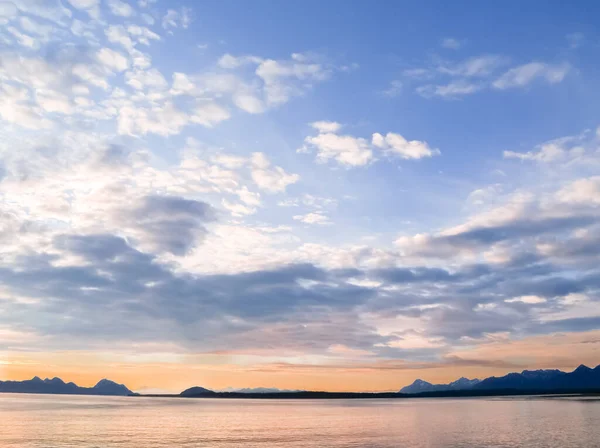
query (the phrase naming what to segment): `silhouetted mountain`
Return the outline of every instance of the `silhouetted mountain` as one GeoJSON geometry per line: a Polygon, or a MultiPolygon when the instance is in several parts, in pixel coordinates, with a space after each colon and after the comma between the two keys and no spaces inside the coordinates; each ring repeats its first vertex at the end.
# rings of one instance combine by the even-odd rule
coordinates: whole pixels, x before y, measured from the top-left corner
{"type": "Polygon", "coordinates": [[[125,396],[133,394],[125,385],[114,382],[106,379],[101,379],[92,389],[95,395],[110,395],[125,396]]]}
{"type": "Polygon", "coordinates": [[[104,379],[100,381],[92,388],[80,387],[72,382],[66,383],[61,379],[57,377],[43,380],[37,376],[30,380],[18,381],[0,381],[0,393],[25,393],[48,394],[98,395],[125,396],[134,394],[126,386],[104,379]]]}
{"type": "Polygon", "coordinates": [[[206,396],[215,395],[215,392],[212,391],[202,387],[196,386],[187,389],[180,393],[180,396],[185,397],[189,397],[206,396]]]}
{"type": "Polygon", "coordinates": [[[580,389],[595,389],[600,388],[600,368],[592,369],[586,366],[582,365],[572,372],[566,373],[559,370],[548,370],[524,371],[520,373],[511,373],[502,377],[491,377],[484,380],[474,387],[474,389],[481,390],[504,389],[525,390],[580,389]]]}
{"type": "Polygon", "coordinates": [[[512,390],[519,391],[527,390],[534,391],[565,390],[577,390],[600,389],[600,365],[593,369],[581,364],[577,369],[569,373],[554,369],[550,370],[525,370],[520,373],[510,373],[501,377],[490,377],[483,380],[471,380],[463,378],[448,384],[434,384],[418,379],[410,385],[401,389],[399,393],[408,394],[417,394],[447,391],[470,391],[512,390]]]}
{"type": "Polygon", "coordinates": [[[478,379],[470,379],[463,377],[448,384],[433,384],[419,379],[415,380],[412,384],[401,389],[399,393],[410,394],[415,394],[429,392],[449,391],[458,390],[467,390],[472,388],[481,381],[478,379]]]}
{"type": "Polygon", "coordinates": [[[302,392],[302,390],[290,389],[267,388],[263,387],[258,387],[256,388],[241,388],[237,389],[235,388],[231,388],[221,391],[224,392],[229,392],[246,393],[250,394],[271,393],[287,393],[302,392]]]}

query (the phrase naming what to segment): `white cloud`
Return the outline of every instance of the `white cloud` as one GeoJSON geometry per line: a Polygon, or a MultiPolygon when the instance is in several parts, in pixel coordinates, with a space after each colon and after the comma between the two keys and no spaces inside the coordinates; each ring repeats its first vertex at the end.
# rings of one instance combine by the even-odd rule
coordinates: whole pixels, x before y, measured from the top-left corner
{"type": "Polygon", "coordinates": [[[14,1],[11,2],[22,12],[35,16],[43,18],[61,25],[66,25],[68,19],[72,16],[72,12],[62,4],[62,2],[58,0],[24,0],[14,1]]]}
{"type": "Polygon", "coordinates": [[[184,112],[178,109],[172,103],[167,103],[163,106],[155,106],[151,108],[145,108],[130,106],[123,107],[119,110],[118,123],[118,130],[119,134],[132,135],[144,135],[150,133],[166,136],[179,134],[184,127],[190,122],[190,117],[184,112]]]}
{"type": "Polygon", "coordinates": [[[440,154],[439,150],[430,148],[426,142],[416,141],[408,141],[400,135],[395,133],[389,133],[384,136],[378,133],[373,134],[371,142],[364,138],[347,135],[340,135],[336,133],[342,127],[339,123],[322,121],[310,124],[313,128],[319,131],[317,136],[307,136],[304,141],[305,145],[297,152],[309,152],[314,148],[317,153],[317,161],[321,163],[333,160],[342,165],[350,167],[363,166],[375,160],[374,149],[380,150],[391,156],[398,156],[404,159],[419,159],[440,154]]]}
{"type": "Polygon", "coordinates": [[[555,143],[548,143],[541,146],[541,148],[537,151],[531,151],[522,153],[511,151],[504,151],[502,155],[506,158],[514,158],[522,160],[529,160],[548,163],[557,161],[563,159],[567,152],[559,145],[555,143]]]}
{"type": "Polygon", "coordinates": [[[449,37],[442,39],[441,46],[444,48],[448,49],[457,50],[462,46],[461,42],[457,39],[449,37]]]}
{"type": "Polygon", "coordinates": [[[434,85],[432,84],[420,86],[416,89],[417,93],[426,98],[437,96],[445,98],[454,98],[460,96],[469,95],[477,92],[483,89],[484,85],[480,83],[474,83],[463,80],[458,81],[443,85],[434,85]]]}
{"type": "Polygon", "coordinates": [[[107,48],[102,48],[96,54],[98,61],[106,67],[111,71],[115,71],[120,72],[125,70],[129,68],[129,60],[125,56],[118,52],[114,50],[107,48]]]}
{"type": "Polygon", "coordinates": [[[373,145],[385,151],[399,156],[404,159],[418,159],[431,157],[435,155],[439,155],[440,151],[436,149],[431,149],[427,143],[425,142],[415,140],[409,141],[400,135],[395,133],[388,133],[384,136],[376,132],[372,137],[372,141],[373,145]]]}
{"type": "Polygon", "coordinates": [[[47,38],[48,38],[55,28],[55,26],[51,25],[45,25],[39,22],[35,21],[29,17],[25,16],[21,16],[19,19],[19,23],[22,29],[26,32],[47,38]]]}
{"type": "Polygon", "coordinates": [[[328,217],[320,212],[312,212],[304,215],[297,215],[293,216],[294,220],[300,221],[306,224],[315,225],[328,225],[332,224],[328,217]]]}
{"type": "Polygon", "coordinates": [[[339,131],[343,126],[339,123],[335,122],[323,121],[318,121],[316,122],[310,123],[311,128],[312,127],[321,133],[335,133],[339,131]]]}
{"type": "Polygon", "coordinates": [[[233,216],[240,217],[253,214],[256,212],[256,209],[239,203],[233,203],[223,198],[221,202],[222,206],[232,214],[233,216]]]}
{"type": "Polygon", "coordinates": [[[276,107],[289,101],[292,97],[302,95],[315,83],[324,81],[329,78],[335,67],[319,62],[318,56],[295,53],[287,60],[279,60],[267,59],[251,55],[237,56],[226,54],[221,57],[218,62],[219,67],[230,71],[242,68],[249,65],[255,65],[254,77],[246,81],[236,80],[235,87],[232,91],[236,105],[249,113],[256,113],[264,111],[268,107],[276,107]]]}
{"type": "Polygon", "coordinates": [[[566,63],[558,65],[553,65],[537,62],[533,62],[510,69],[491,84],[494,88],[502,90],[512,88],[523,87],[538,79],[544,79],[548,84],[553,84],[561,82],[570,70],[570,65],[566,63]]]}
{"type": "Polygon", "coordinates": [[[200,124],[206,127],[212,127],[220,122],[230,118],[230,113],[224,108],[213,102],[201,103],[194,108],[193,113],[190,118],[190,121],[194,123],[200,124]]]}
{"type": "Polygon", "coordinates": [[[242,202],[246,205],[256,207],[261,205],[260,193],[251,191],[245,186],[241,187],[243,188],[237,190],[236,193],[242,202]]]}
{"type": "Polygon", "coordinates": [[[246,158],[228,154],[219,153],[210,158],[212,162],[223,166],[229,169],[236,169],[240,168],[246,164],[247,160],[246,158]]]}
{"type": "Polygon", "coordinates": [[[127,32],[136,39],[140,43],[144,45],[150,45],[150,40],[161,40],[160,36],[152,31],[146,27],[135,25],[129,25],[127,28],[127,32]]]}
{"type": "Polygon", "coordinates": [[[133,49],[134,45],[133,41],[130,36],[126,29],[121,25],[110,25],[105,31],[106,36],[111,43],[118,43],[124,47],[129,50],[133,49]]]}
{"type": "Polygon", "coordinates": [[[506,58],[496,55],[486,55],[484,56],[474,57],[457,64],[447,65],[441,65],[436,69],[441,73],[454,76],[465,77],[485,77],[493,73],[498,68],[506,63],[506,58]]]}
{"type": "Polygon", "coordinates": [[[316,136],[310,136],[305,138],[305,144],[309,146],[317,149],[317,161],[323,163],[329,160],[334,160],[340,164],[350,166],[362,166],[367,164],[373,160],[373,152],[369,143],[366,139],[347,135],[340,135],[333,133],[320,133],[316,136]]]}
{"type": "Polygon", "coordinates": [[[187,29],[191,21],[190,9],[184,7],[178,11],[171,9],[169,9],[162,19],[162,27],[165,29],[183,27],[181,28],[187,29]]]}
{"type": "Polygon", "coordinates": [[[98,19],[100,16],[100,11],[99,7],[100,3],[100,0],[68,0],[72,7],[76,9],[85,11],[93,18],[98,19]]]}
{"type": "Polygon", "coordinates": [[[276,193],[283,192],[288,186],[297,182],[301,177],[297,174],[289,174],[282,168],[278,166],[272,166],[266,155],[264,153],[256,152],[252,154],[251,161],[251,176],[256,185],[261,189],[271,193],[276,193]]]}
{"type": "Polygon", "coordinates": [[[383,91],[382,92],[383,95],[392,98],[396,97],[400,95],[403,89],[403,82],[399,80],[393,80],[392,82],[391,80],[389,87],[383,91]]]}
{"type": "Polygon", "coordinates": [[[600,204],[600,176],[594,176],[589,178],[577,179],[559,190],[556,194],[556,199],[562,203],[575,204],[589,204],[596,205],[600,204]]]}
{"type": "Polygon", "coordinates": [[[19,45],[33,49],[39,48],[39,44],[38,40],[28,35],[22,33],[15,27],[10,26],[5,29],[16,38],[19,45]]]}
{"type": "Polygon", "coordinates": [[[39,89],[36,92],[36,102],[47,112],[56,112],[64,114],[71,114],[73,111],[73,107],[68,96],[67,96],[54,91],[39,89]]]}
{"type": "Polygon", "coordinates": [[[513,297],[515,298],[507,299],[504,301],[507,303],[514,303],[537,304],[544,303],[547,301],[545,298],[534,295],[524,295],[526,296],[513,297]]]}
{"type": "Polygon", "coordinates": [[[249,64],[258,64],[262,63],[263,59],[259,57],[253,56],[246,56],[236,57],[228,53],[226,53],[220,58],[217,63],[219,67],[226,69],[235,69],[242,66],[249,64]]]}
{"type": "Polygon", "coordinates": [[[127,3],[121,0],[108,0],[108,6],[112,14],[123,17],[130,17],[135,14],[134,9],[127,3]]]}
{"type": "Polygon", "coordinates": [[[233,99],[234,104],[240,109],[246,112],[253,114],[263,113],[266,109],[265,105],[262,100],[251,94],[247,93],[240,92],[234,94],[233,99]]]}
{"type": "Polygon", "coordinates": [[[10,1],[4,1],[0,2],[0,17],[3,18],[10,18],[15,17],[18,13],[18,9],[14,3],[10,1]]]}
{"type": "Polygon", "coordinates": [[[72,70],[72,74],[77,77],[91,85],[107,90],[109,89],[109,85],[103,73],[102,73],[95,67],[90,65],[84,64],[76,64],[72,70]]]}
{"type": "Polygon", "coordinates": [[[42,129],[51,127],[51,122],[41,114],[42,110],[34,105],[27,89],[4,84],[0,86],[0,117],[5,121],[30,129],[42,129]]]}
{"type": "Polygon", "coordinates": [[[126,83],[135,89],[140,90],[148,89],[159,90],[163,90],[167,88],[168,84],[162,73],[155,68],[147,70],[142,70],[130,71],[125,74],[126,83]]]}

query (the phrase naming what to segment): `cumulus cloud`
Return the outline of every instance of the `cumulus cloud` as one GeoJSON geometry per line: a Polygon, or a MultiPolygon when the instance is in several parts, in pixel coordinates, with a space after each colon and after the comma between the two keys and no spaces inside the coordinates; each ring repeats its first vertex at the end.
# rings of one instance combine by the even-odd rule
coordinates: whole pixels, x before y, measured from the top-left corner
{"type": "Polygon", "coordinates": [[[112,14],[123,17],[129,17],[134,16],[135,12],[132,6],[128,3],[124,1],[120,0],[108,0],[108,6],[112,14]]]}
{"type": "Polygon", "coordinates": [[[85,11],[93,18],[98,19],[100,15],[100,10],[99,8],[100,4],[100,0],[68,0],[69,4],[76,9],[85,11]]]}
{"type": "Polygon", "coordinates": [[[334,122],[318,121],[310,125],[319,132],[316,136],[309,136],[304,139],[305,145],[297,152],[309,152],[316,149],[318,162],[323,163],[333,160],[342,165],[353,167],[366,165],[377,159],[375,154],[378,150],[389,156],[399,157],[403,159],[419,159],[441,154],[439,150],[430,148],[426,142],[416,141],[409,141],[399,134],[389,132],[385,136],[374,132],[370,142],[364,138],[347,135],[341,135],[337,132],[343,127],[338,123],[334,122]]]}
{"type": "Polygon", "coordinates": [[[328,225],[332,224],[328,217],[321,212],[312,212],[304,215],[297,215],[293,216],[293,219],[309,225],[328,225]]]}
{"type": "Polygon", "coordinates": [[[431,157],[435,155],[439,155],[440,151],[436,149],[431,149],[427,143],[425,142],[413,140],[409,141],[400,135],[395,133],[388,133],[384,136],[378,133],[374,133],[372,137],[372,144],[378,148],[404,159],[418,159],[431,157]]]}
{"type": "Polygon", "coordinates": [[[163,28],[167,30],[174,28],[180,28],[187,29],[191,22],[191,13],[190,9],[184,7],[179,10],[169,9],[162,19],[161,23],[163,28]]]}
{"type": "Polygon", "coordinates": [[[266,155],[263,153],[258,152],[252,154],[251,161],[251,175],[254,182],[259,188],[270,193],[274,193],[283,192],[288,186],[297,182],[301,177],[297,174],[289,174],[282,168],[278,166],[272,166],[266,155]]]}

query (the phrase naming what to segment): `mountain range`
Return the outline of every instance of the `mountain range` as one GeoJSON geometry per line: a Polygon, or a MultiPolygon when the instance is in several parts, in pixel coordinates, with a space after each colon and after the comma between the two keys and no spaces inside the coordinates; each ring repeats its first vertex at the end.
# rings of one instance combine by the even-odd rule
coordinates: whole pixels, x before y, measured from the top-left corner
{"type": "MultiPolygon", "coordinates": [[[[447,384],[433,384],[420,379],[415,380],[411,385],[404,387],[398,392],[372,393],[348,392],[333,392],[282,390],[271,388],[242,389],[218,392],[202,387],[196,386],[185,390],[179,394],[169,396],[189,398],[194,397],[239,398],[397,398],[409,395],[442,396],[480,396],[519,393],[517,394],[539,393],[600,391],[600,365],[594,368],[581,365],[571,372],[565,372],[558,370],[525,370],[519,373],[512,373],[499,377],[490,377],[482,380],[462,378],[447,384]]],[[[18,381],[0,381],[0,392],[15,393],[128,396],[137,395],[125,386],[106,379],[101,380],[94,387],[81,387],[72,382],[66,383],[60,378],[42,379],[37,376],[30,380],[18,381]]]]}
{"type": "Polygon", "coordinates": [[[61,379],[57,377],[50,379],[47,378],[43,380],[37,376],[30,380],[18,381],[0,381],[0,393],[24,393],[47,394],[97,395],[112,396],[124,396],[133,395],[133,392],[124,385],[105,379],[101,380],[94,387],[81,387],[72,382],[66,383],[61,379]]]}
{"type": "Polygon", "coordinates": [[[540,391],[561,390],[577,390],[600,389],[600,365],[592,369],[584,365],[581,365],[569,373],[554,369],[550,370],[525,370],[520,373],[510,373],[501,377],[490,377],[482,380],[462,378],[449,384],[434,384],[418,379],[408,386],[402,388],[399,392],[403,394],[416,394],[449,391],[461,391],[524,390],[540,391]]]}

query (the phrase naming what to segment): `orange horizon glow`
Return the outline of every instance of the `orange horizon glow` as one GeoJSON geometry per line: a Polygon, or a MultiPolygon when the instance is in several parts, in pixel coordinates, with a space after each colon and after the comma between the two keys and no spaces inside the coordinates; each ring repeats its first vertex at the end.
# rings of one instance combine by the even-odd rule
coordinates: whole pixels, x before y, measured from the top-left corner
{"type": "Polygon", "coordinates": [[[34,377],[59,377],[67,382],[72,381],[80,386],[91,387],[104,377],[123,384],[134,391],[150,389],[176,393],[193,386],[201,386],[210,389],[270,387],[282,389],[320,390],[333,392],[350,391],[396,391],[419,378],[434,383],[446,383],[464,376],[468,378],[498,376],[525,369],[556,368],[568,371],[583,363],[593,368],[600,363],[600,330],[591,332],[532,337],[515,341],[499,341],[449,353],[444,363],[412,363],[399,360],[373,361],[340,358],[329,364],[295,364],[283,362],[256,362],[232,363],[229,355],[197,355],[183,356],[180,362],[130,362],[123,354],[76,352],[20,353],[4,354],[0,367],[0,380],[25,380],[34,377]]]}

